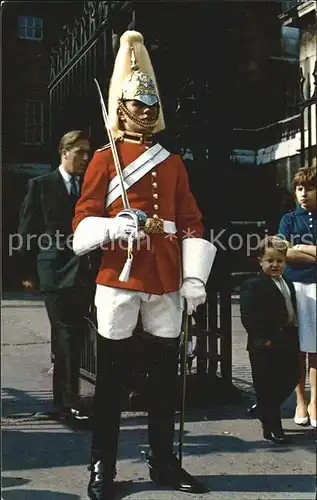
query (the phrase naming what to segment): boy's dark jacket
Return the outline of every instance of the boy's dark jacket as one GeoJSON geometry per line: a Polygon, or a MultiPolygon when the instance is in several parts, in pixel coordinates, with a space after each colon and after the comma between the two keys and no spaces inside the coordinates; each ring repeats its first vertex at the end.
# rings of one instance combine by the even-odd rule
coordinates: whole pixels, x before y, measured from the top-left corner
{"type": "MultiPolygon", "coordinates": [[[[293,345],[294,347],[298,345],[298,339],[297,328],[289,328],[287,325],[288,315],[284,297],[277,286],[272,279],[261,272],[256,276],[249,279],[241,286],[240,295],[240,303],[241,321],[247,332],[248,336],[247,350],[258,350],[264,348],[266,340],[271,340],[273,346],[280,347],[293,345]]],[[[291,299],[296,314],[296,297],[293,283],[284,278],[291,292],[291,299]]]]}

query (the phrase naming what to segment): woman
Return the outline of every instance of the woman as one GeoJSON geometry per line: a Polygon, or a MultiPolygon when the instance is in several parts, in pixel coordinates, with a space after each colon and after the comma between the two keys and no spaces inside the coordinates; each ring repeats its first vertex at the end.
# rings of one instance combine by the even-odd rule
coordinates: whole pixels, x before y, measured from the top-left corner
{"type": "Polygon", "coordinates": [[[287,252],[287,264],[285,268],[285,277],[294,282],[296,292],[300,349],[300,381],[296,388],[297,403],[294,420],[297,425],[304,425],[309,422],[315,428],[317,424],[316,371],[317,366],[316,331],[316,170],[313,166],[299,169],[294,177],[293,182],[293,188],[296,200],[299,206],[296,210],[288,213],[281,218],[279,229],[279,235],[284,237],[292,244],[287,252]],[[305,364],[308,357],[308,366],[310,390],[310,401],[307,405],[305,390],[305,384],[307,369],[305,364]]]}

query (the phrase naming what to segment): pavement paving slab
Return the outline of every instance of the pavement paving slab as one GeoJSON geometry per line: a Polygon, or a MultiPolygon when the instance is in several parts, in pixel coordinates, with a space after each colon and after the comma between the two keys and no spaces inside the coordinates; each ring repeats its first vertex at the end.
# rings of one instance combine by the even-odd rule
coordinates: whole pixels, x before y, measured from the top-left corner
{"type": "MultiPolygon", "coordinates": [[[[191,495],[156,487],[149,479],[147,469],[141,458],[141,451],[147,449],[146,413],[142,412],[123,412],[119,450],[117,483],[118,499],[137,500],[299,500],[311,500],[316,498],[315,480],[316,470],[316,431],[310,427],[299,427],[293,423],[294,396],[290,397],[283,406],[283,419],[286,432],[292,439],[291,445],[278,447],[262,439],[259,422],[247,413],[246,408],[254,398],[245,344],[246,336],[240,321],[238,304],[234,301],[232,309],[233,333],[233,382],[243,397],[202,409],[192,409],[186,412],[185,437],[183,463],[185,467],[204,482],[209,492],[202,495],[191,495]]],[[[50,418],[44,413],[51,409],[51,376],[48,372],[50,349],[50,330],[43,302],[39,297],[31,299],[24,295],[10,294],[3,297],[2,310],[2,500],[87,500],[86,492],[88,477],[87,465],[89,460],[91,435],[90,430],[72,429],[50,418]]],[[[82,390],[87,397],[93,394],[93,385],[83,381],[82,390]]]]}

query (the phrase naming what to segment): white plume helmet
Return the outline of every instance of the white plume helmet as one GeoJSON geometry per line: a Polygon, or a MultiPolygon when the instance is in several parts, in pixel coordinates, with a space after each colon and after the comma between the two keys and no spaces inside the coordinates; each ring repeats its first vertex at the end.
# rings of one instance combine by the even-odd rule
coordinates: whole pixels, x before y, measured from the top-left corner
{"type": "Polygon", "coordinates": [[[155,127],[153,131],[155,133],[165,129],[165,125],[162,106],[154,71],[148,52],[144,44],[144,40],[142,34],[133,30],[124,32],[120,39],[120,45],[115,62],[112,77],[110,82],[108,98],[108,110],[109,124],[115,138],[120,136],[118,113],[117,114],[119,101],[123,96],[123,91],[127,84],[127,80],[133,75],[136,70],[145,74],[154,84],[154,93],[160,105],[159,116],[155,127]]]}

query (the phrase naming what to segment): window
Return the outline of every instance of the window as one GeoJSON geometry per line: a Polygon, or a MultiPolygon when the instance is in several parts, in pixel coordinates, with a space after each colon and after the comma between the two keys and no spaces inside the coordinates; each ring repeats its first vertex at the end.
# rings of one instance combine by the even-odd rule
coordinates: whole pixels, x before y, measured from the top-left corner
{"type": "Polygon", "coordinates": [[[42,40],[43,36],[43,20],[39,18],[19,16],[19,38],[23,39],[38,40],[42,40]]]}
{"type": "Polygon", "coordinates": [[[281,29],[281,58],[290,62],[297,62],[299,58],[300,31],[298,28],[283,26],[281,29]]]}
{"type": "Polygon", "coordinates": [[[290,117],[298,114],[299,112],[299,107],[300,95],[298,82],[296,78],[291,79],[286,82],[285,94],[286,106],[286,117],[290,117]]]}
{"type": "Polygon", "coordinates": [[[281,7],[283,12],[288,10],[290,9],[298,3],[298,1],[296,0],[284,0],[286,1],[281,1],[281,7]]]}
{"type": "Polygon", "coordinates": [[[39,145],[43,143],[43,101],[26,101],[24,104],[24,132],[23,143],[26,144],[39,145]]]}

